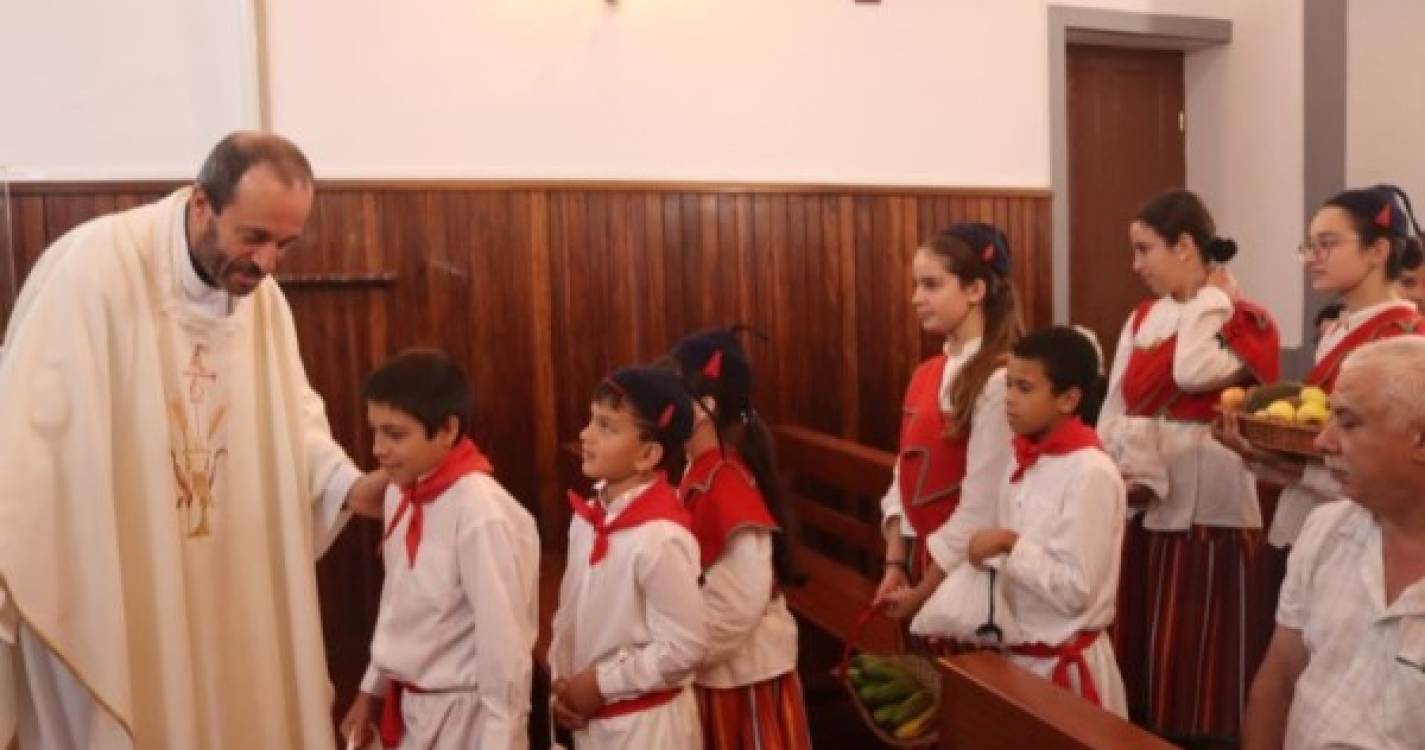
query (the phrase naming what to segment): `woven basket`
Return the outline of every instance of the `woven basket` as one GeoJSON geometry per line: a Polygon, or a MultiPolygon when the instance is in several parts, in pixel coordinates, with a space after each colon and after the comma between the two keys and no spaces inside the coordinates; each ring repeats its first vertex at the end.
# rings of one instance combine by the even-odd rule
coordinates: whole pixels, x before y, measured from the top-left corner
{"type": "MultiPolygon", "coordinates": [[[[933,722],[929,731],[909,740],[897,738],[876,723],[871,710],[862,701],[849,677],[849,662],[857,647],[860,631],[874,611],[867,609],[848,632],[842,661],[834,675],[847,693],[859,716],[879,741],[890,747],[919,749],[936,746],[939,738],[938,732],[939,722],[933,722]]],[[[917,680],[933,697],[933,708],[938,714],[942,709],[941,679],[935,665],[929,658],[908,654],[876,656],[901,668],[917,680]]]]}
{"type": "Polygon", "coordinates": [[[1301,424],[1273,418],[1243,414],[1238,417],[1243,437],[1255,447],[1265,450],[1315,458],[1321,457],[1320,453],[1314,446],[1314,441],[1322,429],[1318,426],[1301,424]]]}

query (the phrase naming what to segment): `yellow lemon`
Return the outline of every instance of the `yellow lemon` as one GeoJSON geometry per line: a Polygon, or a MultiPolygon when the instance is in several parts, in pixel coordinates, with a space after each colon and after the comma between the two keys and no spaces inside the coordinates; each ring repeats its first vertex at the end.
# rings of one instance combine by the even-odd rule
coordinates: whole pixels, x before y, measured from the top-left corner
{"type": "Polygon", "coordinates": [[[1267,412],[1269,417],[1286,421],[1292,421],[1295,417],[1296,409],[1289,400],[1279,400],[1274,402],[1267,407],[1267,412]]]}
{"type": "Polygon", "coordinates": [[[1306,401],[1296,411],[1295,419],[1299,424],[1316,425],[1320,425],[1326,423],[1328,416],[1328,412],[1326,406],[1321,403],[1310,401],[1306,401]]]}
{"type": "Polygon", "coordinates": [[[1318,387],[1314,386],[1309,386],[1302,389],[1299,396],[1303,404],[1310,403],[1318,404],[1325,406],[1329,401],[1328,396],[1325,391],[1318,387]]]}

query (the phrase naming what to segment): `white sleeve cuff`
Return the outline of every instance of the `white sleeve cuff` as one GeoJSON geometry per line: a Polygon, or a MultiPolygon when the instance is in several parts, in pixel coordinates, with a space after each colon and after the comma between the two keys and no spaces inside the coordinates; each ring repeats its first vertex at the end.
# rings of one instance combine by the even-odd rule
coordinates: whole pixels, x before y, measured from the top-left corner
{"type": "Polygon", "coordinates": [[[353,485],[362,477],[362,473],[348,460],[337,466],[328,477],[316,502],[313,520],[314,550],[317,557],[321,557],[335,540],[352,513],[345,508],[345,502],[353,485]]]}

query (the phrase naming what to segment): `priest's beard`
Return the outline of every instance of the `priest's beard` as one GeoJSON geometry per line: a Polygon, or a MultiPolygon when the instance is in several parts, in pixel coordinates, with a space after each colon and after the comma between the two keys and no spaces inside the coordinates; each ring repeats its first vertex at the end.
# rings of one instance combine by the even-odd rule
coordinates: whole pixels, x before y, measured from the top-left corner
{"type": "Polygon", "coordinates": [[[235,258],[219,245],[217,221],[211,218],[190,250],[208,284],[219,286],[233,296],[244,296],[252,292],[265,274],[257,263],[250,258],[235,258]],[[249,285],[243,282],[244,277],[257,280],[249,285]]]}

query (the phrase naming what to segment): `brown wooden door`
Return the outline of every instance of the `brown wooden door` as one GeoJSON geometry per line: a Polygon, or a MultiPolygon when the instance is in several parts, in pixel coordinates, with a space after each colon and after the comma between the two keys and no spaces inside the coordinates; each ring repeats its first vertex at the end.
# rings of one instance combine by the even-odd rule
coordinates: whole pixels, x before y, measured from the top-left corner
{"type": "Polygon", "coordinates": [[[1133,307],[1150,293],[1132,269],[1127,230],[1129,221],[1143,203],[1157,193],[1182,186],[1185,180],[1183,113],[1184,105],[1183,56],[1182,52],[1069,45],[1067,59],[1070,319],[1096,331],[1110,359],[1123,323],[1133,307]]]}

